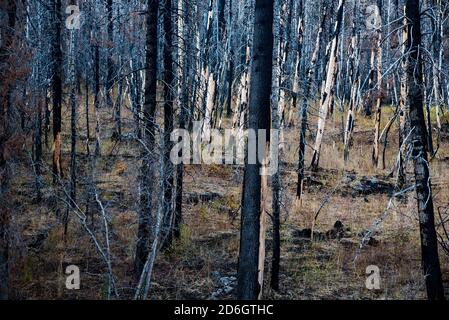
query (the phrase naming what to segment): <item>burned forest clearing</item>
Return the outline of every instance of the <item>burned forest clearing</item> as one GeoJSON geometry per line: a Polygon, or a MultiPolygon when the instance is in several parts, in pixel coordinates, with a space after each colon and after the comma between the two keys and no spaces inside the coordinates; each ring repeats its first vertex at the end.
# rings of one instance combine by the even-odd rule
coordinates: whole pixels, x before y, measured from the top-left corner
{"type": "Polygon", "coordinates": [[[449,2],[442,0],[0,0],[0,300],[147,300],[157,301],[176,316],[210,316],[221,307],[227,315],[280,315],[289,309],[275,304],[287,300],[445,300],[449,292],[449,2]],[[204,300],[227,301],[219,306],[204,300]],[[238,301],[256,301],[252,306],[238,301]],[[197,306],[184,301],[197,300],[197,306]]]}

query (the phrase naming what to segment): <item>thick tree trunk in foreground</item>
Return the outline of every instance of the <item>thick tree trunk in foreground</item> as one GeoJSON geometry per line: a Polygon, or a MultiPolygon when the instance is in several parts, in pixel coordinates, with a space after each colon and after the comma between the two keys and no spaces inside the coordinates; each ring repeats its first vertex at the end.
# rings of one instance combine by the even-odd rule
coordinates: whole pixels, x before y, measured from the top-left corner
{"type": "Polygon", "coordinates": [[[410,52],[407,57],[408,63],[406,72],[408,89],[407,98],[407,104],[410,114],[410,140],[413,145],[413,152],[412,152],[416,185],[422,253],[422,264],[425,277],[428,299],[431,300],[440,300],[444,299],[444,292],[441,275],[438,252],[438,245],[434,219],[434,214],[429,165],[427,153],[426,129],[423,108],[423,82],[421,50],[420,52],[421,40],[420,0],[407,0],[405,6],[405,14],[407,23],[406,28],[407,35],[406,44],[406,52],[410,52]]]}
{"type": "Polygon", "coordinates": [[[139,214],[138,237],[134,265],[136,276],[140,277],[146,260],[151,250],[152,218],[153,201],[152,201],[155,178],[156,174],[154,154],[152,153],[155,148],[155,124],[157,78],[157,46],[158,24],[157,20],[158,16],[158,1],[154,0],[148,0],[148,12],[146,24],[147,28],[146,42],[147,46],[146,51],[145,100],[143,108],[144,130],[144,140],[145,146],[142,152],[142,161],[140,181],[140,209],[139,214]]]}
{"type": "MultiPolygon", "coordinates": [[[[263,235],[265,230],[263,229],[265,214],[261,209],[263,209],[261,191],[261,163],[251,164],[246,162],[245,167],[243,206],[242,211],[237,293],[239,299],[256,299],[261,297],[262,289],[264,254],[260,248],[264,249],[264,239],[263,235]]],[[[273,27],[273,0],[256,0],[255,9],[254,36],[254,44],[251,69],[249,108],[249,129],[270,129],[270,101],[272,78],[273,27]]],[[[257,142],[257,150],[261,145],[268,144],[269,134],[266,141],[257,142]]]]}

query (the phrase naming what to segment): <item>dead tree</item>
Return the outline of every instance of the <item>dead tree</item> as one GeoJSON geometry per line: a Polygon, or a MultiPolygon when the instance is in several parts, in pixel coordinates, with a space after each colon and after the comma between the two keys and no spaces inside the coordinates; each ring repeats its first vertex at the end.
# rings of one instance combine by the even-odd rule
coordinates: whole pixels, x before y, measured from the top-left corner
{"type": "MultiPolygon", "coordinates": [[[[271,125],[274,130],[279,130],[281,125],[279,105],[280,104],[279,97],[281,78],[281,74],[282,74],[280,66],[281,62],[280,51],[281,43],[280,43],[281,13],[281,0],[275,0],[273,24],[274,36],[274,41],[273,58],[274,62],[273,67],[273,81],[271,108],[271,125]]],[[[273,290],[279,290],[279,276],[280,254],[280,181],[279,164],[276,171],[272,176],[272,208],[273,230],[273,252],[272,259],[271,280],[270,284],[273,290]]]]}
{"type": "Polygon", "coordinates": [[[354,128],[355,118],[355,110],[357,110],[358,100],[360,93],[360,72],[359,68],[360,62],[360,23],[360,9],[357,2],[354,2],[353,20],[350,53],[348,62],[348,66],[351,88],[346,121],[344,139],[344,160],[346,163],[349,159],[349,153],[352,141],[352,136],[354,128]]]}
{"type": "MultiPolygon", "coordinates": [[[[257,161],[254,165],[246,161],[245,166],[243,203],[241,223],[241,230],[238,273],[237,295],[239,299],[255,299],[260,298],[262,293],[265,251],[265,205],[261,203],[264,200],[262,194],[261,163],[257,161]]],[[[270,99],[272,83],[273,23],[274,0],[255,0],[255,6],[254,35],[250,82],[250,92],[248,118],[248,127],[256,132],[260,129],[268,130],[270,126],[270,99]]],[[[269,134],[264,141],[256,141],[257,154],[261,145],[266,153],[269,142],[269,134]]]]}
{"type": "Polygon", "coordinates": [[[95,126],[95,155],[96,157],[101,155],[100,125],[99,110],[100,104],[100,57],[99,44],[95,42],[94,49],[94,101],[95,121],[96,125],[95,126]]]}
{"type": "Polygon", "coordinates": [[[421,240],[423,273],[424,273],[428,299],[431,300],[444,300],[444,294],[438,252],[438,245],[435,227],[434,214],[429,163],[428,160],[427,135],[423,107],[423,84],[421,42],[421,33],[420,0],[407,0],[405,4],[405,27],[405,43],[407,55],[407,69],[405,70],[407,77],[407,95],[406,106],[409,110],[410,122],[410,138],[412,146],[412,153],[414,168],[421,240]]]}
{"type": "Polygon", "coordinates": [[[143,108],[144,130],[144,145],[142,153],[142,165],[140,171],[140,199],[139,218],[136,251],[134,265],[136,277],[140,277],[146,260],[150,251],[152,236],[152,227],[153,193],[156,174],[154,152],[156,147],[155,143],[156,125],[155,119],[156,107],[157,74],[158,42],[158,1],[154,0],[148,0],[148,11],[146,21],[147,32],[146,37],[146,50],[145,99],[143,108]]]}
{"type": "Polygon", "coordinates": [[[339,38],[343,17],[343,11],[345,0],[339,0],[338,8],[336,18],[332,39],[330,46],[330,54],[327,69],[326,79],[323,86],[321,96],[318,120],[318,126],[317,133],[313,150],[312,160],[310,165],[313,170],[317,170],[318,168],[322,141],[324,134],[325,125],[329,109],[333,100],[335,83],[337,71],[337,58],[339,38]]]}
{"type": "Polygon", "coordinates": [[[381,122],[381,116],[382,108],[381,110],[382,98],[382,63],[383,59],[382,42],[382,0],[377,0],[378,16],[377,27],[375,31],[376,35],[376,44],[377,56],[376,54],[377,62],[376,67],[377,81],[376,85],[377,91],[376,95],[375,128],[375,132],[373,148],[372,159],[374,167],[377,168],[379,161],[380,128],[381,122]]]}
{"type": "Polygon", "coordinates": [[[61,136],[62,120],[61,116],[62,100],[62,71],[63,59],[61,45],[62,45],[61,36],[61,25],[62,21],[61,12],[61,0],[52,0],[53,24],[54,31],[52,42],[53,73],[52,83],[53,105],[53,177],[54,181],[63,176],[62,167],[62,154],[61,147],[62,141],[61,136]]]}
{"type": "MultiPolygon", "coordinates": [[[[181,85],[181,92],[179,109],[179,129],[186,129],[188,114],[188,105],[189,97],[188,86],[189,74],[191,73],[192,63],[192,57],[191,53],[192,49],[191,33],[190,26],[191,28],[190,5],[187,1],[179,1],[178,3],[183,5],[182,9],[178,9],[178,11],[182,11],[182,32],[178,32],[183,39],[182,44],[182,48],[185,52],[182,54],[181,85]]],[[[183,162],[176,165],[176,178],[175,201],[174,215],[173,222],[173,226],[167,239],[167,245],[170,245],[173,239],[180,239],[181,235],[182,213],[183,185],[184,169],[183,162]]]]}
{"type": "MultiPolygon", "coordinates": [[[[75,51],[76,41],[76,30],[71,28],[69,38],[69,70],[70,92],[70,99],[71,119],[70,123],[71,131],[71,142],[70,165],[70,195],[69,204],[64,219],[64,237],[67,236],[69,217],[69,213],[70,207],[74,207],[76,202],[76,184],[77,180],[76,173],[77,168],[76,163],[76,154],[77,132],[76,124],[77,122],[77,98],[75,72],[76,55],[75,51]]],[[[71,5],[75,5],[77,0],[71,0],[71,5]]]]}
{"type": "Polygon", "coordinates": [[[228,89],[227,87],[226,106],[226,115],[229,119],[232,114],[233,85],[234,77],[234,62],[233,31],[232,25],[233,27],[233,0],[228,1],[229,12],[227,29],[228,29],[227,36],[228,34],[228,48],[227,53],[228,57],[227,76],[227,83],[228,89]]]}
{"type": "Polygon", "coordinates": [[[164,32],[163,57],[164,62],[163,71],[164,92],[163,115],[164,119],[163,142],[164,140],[162,157],[163,165],[163,174],[162,178],[163,188],[163,214],[164,218],[163,233],[164,240],[160,243],[165,247],[168,243],[165,241],[173,225],[173,200],[174,178],[174,169],[173,164],[170,158],[170,154],[173,146],[170,136],[174,128],[174,111],[173,102],[175,97],[173,84],[175,79],[174,75],[173,42],[173,25],[172,0],[165,0],[163,8],[163,14],[164,18],[163,25],[164,32]]]}
{"type": "Polygon", "coordinates": [[[434,30],[432,42],[433,42],[433,65],[432,69],[433,73],[433,91],[436,107],[437,142],[436,140],[437,146],[436,147],[435,154],[439,148],[441,128],[441,117],[440,115],[442,111],[444,102],[444,94],[442,90],[442,78],[443,56],[443,48],[442,41],[444,33],[443,29],[443,11],[442,0],[432,0],[433,7],[434,13],[433,24],[434,30]]]}
{"type": "Polygon", "coordinates": [[[313,52],[311,61],[306,71],[306,79],[303,91],[303,97],[300,101],[298,98],[298,102],[301,101],[301,106],[297,106],[299,111],[298,116],[300,124],[299,142],[298,161],[298,173],[296,195],[296,205],[301,207],[302,196],[304,189],[303,183],[305,178],[305,158],[306,136],[308,124],[308,112],[309,96],[311,92],[314,76],[315,68],[319,54],[321,39],[324,30],[327,13],[327,7],[324,6],[321,23],[318,32],[316,39],[315,48],[313,52]]]}

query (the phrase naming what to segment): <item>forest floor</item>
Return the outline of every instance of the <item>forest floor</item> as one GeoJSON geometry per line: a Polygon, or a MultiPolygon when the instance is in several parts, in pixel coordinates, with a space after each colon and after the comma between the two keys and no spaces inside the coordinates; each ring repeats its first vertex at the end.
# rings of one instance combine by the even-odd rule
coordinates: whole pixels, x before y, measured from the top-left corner
{"type": "MultiPolygon", "coordinates": [[[[298,130],[295,126],[285,129],[285,148],[282,155],[282,232],[280,292],[269,290],[271,255],[271,223],[268,223],[265,298],[272,299],[422,299],[426,297],[420,262],[420,246],[415,194],[411,192],[401,199],[392,198],[396,178],[390,177],[397,151],[397,126],[393,124],[386,156],[386,169],[374,169],[371,163],[374,119],[358,116],[349,163],[344,163],[341,131],[343,115],[337,111],[328,119],[320,162],[320,171],[307,173],[302,207],[295,206],[298,130]],[[379,291],[366,288],[366,268],[371,265],[379,266],[381,280],[379,291]],[[387,208],[390,198],[393,204],[371,239],[362,250],[358,249],[363,236],[387,208]],[[343,224],[343,233],[337,238],[327,235],[338,220],[343,224]],[[314,239],[310,239],[313,218],[319,210],[314,239]]],[[[219,165],[188,165],[185,170],[184,217],[181,240],[157,256],[150,293],[150,299],[233,299],[239,247],[239,209],[243,170],[237,166],[219,165]]],[[[41,203],[35,201],[34,177],[29,175],[29,159],[24,159],[26,166],[15,168],[18,177],[12,189],[15,205],[12,225],[14,229],[12,276],[15,299],[103,299],[107,297],[107,276],[105,264],[76,215],[71,213],[67,240],[63,242],[63,230],[60,221],[66,210],[61,201],[65,195],[51,186],[51,179],[48,173],[41,203]],[[71,264],[79,266],[81,273],[81,290],[65,289],[65,267],[71,264]]],[[[123,130],[125,138],[120,142],[111,141],[112,109],[102,107],[99,114],[101,120],[102,152],[95,165],[95,186],[108,217],[113,269],[121,298],[132,298],[135,283],[133,276],[133,256],[136,238],[138,200],[139,144],[125,137],[131,133],[132,117],[128,109],[123,110],[123,130]]],[[[431,163],[435,208],[444,214],[449,207],[449,132],[443,130],[438,154],[431,163]]],[[[78,116],[78,205],[85,211],[90,167],[86,151],[85,111],[81,105],[78,116]]],[[[70,111],[64,113],[63,153],[65,174],[68,178],[70,153],[70,111]]],[[[102,216],[91,202],[90,212],[94,212],[92,226],[100,243],[104,247],[102,216]]],[[[440,259],[447,293],[449,293],[449,256],[441,250],[440,259]]],[[[393,114],[393,110],[387,106],[383,110],[383,128],[393,114]]],[[[51,146],[45,149],[46,165],[51,166],[51,146]]],[[[90,133],[94,135],[95,115],[91,112],[90,133]]],[[[310,119],[312,134],[317,120],[312,115],[310,119]]],[[[411,180],[413,170],[408,166],[407,176],[411,180]]],[[[308,146],[306,164],[310,163],[310,150],[308,146]]],[[[230,121],[225,121],[223,127],[229,126],[230,121]]],[[[92,136],[90,146],[94,150],[92,136]]],[[[444,127],[449,128],[445,118],[444,127]]]]}

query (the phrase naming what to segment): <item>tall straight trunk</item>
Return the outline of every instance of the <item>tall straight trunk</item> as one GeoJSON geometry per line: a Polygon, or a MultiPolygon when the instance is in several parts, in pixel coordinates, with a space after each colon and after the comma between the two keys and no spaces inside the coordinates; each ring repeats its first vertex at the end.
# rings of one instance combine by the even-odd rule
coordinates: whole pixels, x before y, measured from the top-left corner
{"type": "Polygon", "coordinates": [[[333,100],[335,82],[337,71],[337,55],[339,38],[343,17],[343,11],[345,0],[339,0],[337,15],[333,36],[330,46],[330,53],[326,78],[321,95],[319,115],[318,124],[318,128],[312,157],[311,166],[312,170],[317,170],[318,168],[322,141],[324,134],[325,125],[328,112],[333,100]]]}
{"type": "Polygon", "coordinates": [[[376,89],[377,87],[376,100],[375,123],[375,132],[372,157],[373,164],[376,169],[379,163],[379,153],[381,116],[382,108],[381,110],[382,96],[382,63],[383,59],[382,40],[382,30],[381,28],[382,24],[381,20],[382,14],[382,0],[378,0],[377,4],[379,12],[379,26],[376,31],[376,35],[377,43],[376,41],[377,55],[377,66],[376,70],[377,78],[376,89]]]}
{"type": "Polygon", "coordinates": [[[50,116],[49,99],[50,101],[49,92],[49,86],[45,88],[45,101],[44,120],[44,139],[46,148],[48,148],[49,144],[48,136],[50,129],[50,116]]]}
{"type": "MultiPolygon", "coordinates": [[[[275,0],[273,24],[274,37],[273,62],[273,77],[272,81],[273,85],[271,103],[271,125],[273,130],[279,130],[281,125],[279,105],[280,104],[279,97],[281,77],[280,37],[281,19],[281,7],[280,0],[275,0]]],[[[277,169],[272,176],[272,205],[273,239],[272,267],[271,270],[271,280],[270,284],[272,289],[278,291],[279,289],[279,278],[280,256],[280,182],[279,163],[277,169]]],[[[272,141],[271,146],[277,141],[272,141]]]]}
{"type": "Polygon", "coordinates": [[[423,82],[425,87],[423,91],[423,98],[425,106],[426,112],[427,137],[427,149],[431,158],[434,153],[432,126],[431,113],[432,93],[431,95],[433,84],[430,84],[429,78],[431,78],[431,73],[430,75],[429,70],[425,71],[425,67],[423,62],[423,82]]]}
{"type": "Polygon", "coordinates": [[[101,154],[100,126],[99,112],[100,96],[100,59],[99,46],[100,45],[96,44],[94,50],[94,79],[95,77],[94,86],[94,107],[96,124],[95,129],[95,156],[100,156],[101,154]]]}
{"type": "Polygon", "coordinates": [[[136,277],[140,277],[151,248],[152,226],[153,193],[156,176],[156,163],[153,152],[155,149],[155,143],[156,125],[155,121],[156,107],[158,48],[158,1],[152,0],[147,0],[148,6],[148,13],[146,19],[147,34],[146,35],[146,55],[145,88],[143,112],[144,128],[144,142],[146,145],[142,152],[142,164],[140,170],[140,202],[136,254],[134,264],[134,269],[136,277]]]}
{"type": "Polygon", "coordinates": [[[215,79],[214,70],[212,66],[211,59],[212,44],[213,27],[212,27],[214,15],[214,0],[209,0],[209,8],[206,20],[206,25],[204,45],[204,55],[201,61],[203,61],[200,72],[202,78],[201,83],[203,83],[202,87],[201,102],[201,110],[204,117],[203,129],[203,139],[208,139],[210,134],[212,120],[213,104],[215,97],[215,79]]]}
{"type": "MultiPolygon", "coordinates": [[[[107,66],[106,85],[105,87],[106,95],[107,106],[111,108],[113,107],[112,93],[113,83],[113,78],[114,66],[112,58],[112,51],[114,45],[113,40],[113,0],[107,0],[106,7],[108,20],[107,23],[107,34],[108,40],[107,49],[108,47],[107,53],[107,57],[106,61],[107,66]]],[[[115,127],[114,129],[113,137],[117,134],[115,127]]]]}
{"type": "Polygon", "coordinates": [[[423,105],[423,77],[422,72],[421,41],[420,0],[406,0],[405,7],[405,21],[407,22],[405,26],[407,35],[406,42],[406,49],[409,55],[405,58],[408,60],[406,72],[407,76],[407,106],[410,112],[410,137],[413,149],[412,154],[413,158],[418,208],[421,240],[423,274],[424,272],[428,299],[431,300],[443,300],[444,296],[438,252],[438,242],[435,227],[429,163],[426,137],[427,135],[424,116],[423,105]]]}
{"type": "MultiPolygon", "coordinates": [[[[140,87],[141,89],[140,72],[133,72],[127,80],[128,89],[131,103],[131,110],[133,115],[134,125],[134,134],[138,139],[142,139],[141,116],[142,118],[141,111],[142,113],[141,100],[141,92],[140,87]]],[[[132,44],[129,50],[131,57],[129,61],[130,69],[133,70],[136,68],[136,62],[134,57],[135,55],[132,44]]]]}
{"type": "Polygon", "coordinates": [[[408,29],[404,27],[407,26],[407,19],[405,16],[403,19],[403,25],[400,42],[401,43],[401,53],[403,57],[401,62],[400,77],[400,92],[399,107],[400,111],[399,120],[398,140],[399,144],[397,184],[397,189],[402,190],[405,185],[406,179],[406,172],[404,154],[405,149],[404,142],[407,136],[407,132],[409,132],[409,109],[407,106],[407,94],[408,90],[407,81],[407,75],[406,70],[408,70],[409,59],[406,59],[407,51],[407,47],[408,29]]]}
{"type": "Polygon", "coordinates": [[[351,89],[345,128],[344,141],[344,158],[345,164],[349,159],[349,153],[352,141],[352,136],[354,128],[355,116],[355,111],[357,107],[359,93],[360,77],[359,67],[360,63],[360,50],[359,46],[360,40],[360,23],[359,19],[360,15],[360,9],[355,1],[354,6],[351,45],[350,50],[351,52],[348,63],[348,70],[349,72],[351,89]]]}
{"type": "MultiPolygon", "coordinates": [[[[174,169],[170,157],[171,150],[173,145],[170,136],[174,128],[174,115],[173,106],[174,96],[174,69],[173,52],[174,48],[173,43],[173,25],[172,0],[165,0],[164,5],[164,19],[163,23],[164,35],[164,43],[163,54],[164,66],[163,70],[164,94],[164,98],[163,111],[164,115],[163,150],[163,200],[164,228],[163,233],[165,238],[169,234],[172,226],[173,212],[173,205],[174,169]]],[[[164,240],[162,243],[163,247],[167,245],[164,240]]]]}
{"type": "MultiPolygon", "coordinates": [[[[239,255],[238,276],[237,295],[239,299],[256,299],[261,297],[263,286],[265,232],[264,228],[265,212],[261,210],[265,207],[261,202],[263,198],[261,194],[262,189],[261,168],[260,161],[250,165],[247,160],[245,167],[243,204],[241,222],[240,248],[239,255]]],[[[255,0],[254,36],[250,82],[250,91],[248,121],[248,127],[258,132],[259,129],[270,130],[270,100],[272,81],[273,26],[273,0],[255,0]]],[[[259,149],[260,145],[269,145],[269,134],[264,141],[257,141],[255,149],[259,149]]],[[[264,148],[266,152],[268,148],[264,148]]]]}
{"type": "MultiPolygon", "coordinates": [[[[190,53],[192,50],[192,43],[190,40],[190,29],[191,25],[190,10],[190,5],[184,1],[180,1],[177,3],[182,3],[183,7],[182,36],[184,40],[183,46],[184,52],[182,56],[181,85],[182,88],[180,101],[179,124],[180,129],[186,129],[188,110],[189,94],[188,90],[189,82],[189,76],[192,66],[192,56],[190,53]]],[[[172,232],[174,234],[168,238],[169,245],[173,237],[180,240],[181,234],[182,212],[183,186],[184,168],[183,162],[176,165],[176,180],[175,203],[175,208],[172,232]]]]}
{"type": "Polygon", "coordinates": [[[228,88],[226,99],[226,115],[229,119],[232,114],[232,109],[233,89],[232,87],[234,79],[234,67],[233,32],[233,0],[229,0],[228,3],[229,9],[228,26],[228,30],[227,34],[228,38],[228,65],[227,82],[228,88]]]}
{"type": "Polygon", "coordinates": [[[296,197],[296,205],[301,207],[302,201],[302,195],[304,190],[305,168],[305,157],[306,135],[308,123],[308,100],[311,92],[314,76],[315,68],[319,54],[321,38],[324,31],[327,14],[327,8],[324,6],[321,23],[318,32],[315,45],[310,64],[306,71],[306,79],[303,91],[302,100],[297,100],[301,102],[301,107],[298,106],[298,116],[300,124],[299,142],[298,159],[298,167],[296,197]]]}
{"type": "MultiPolygon", "coordinates": [[[[77,110],[77,101],[75,67],[75,57],[76,33],[75,29],[71,29],[69,37],[69,69],[70,91],[70,97],[71,119],[70,123],[71,131],[71,142],[70,165],[70,198],[68,202],[71,206],[67,208],[64,220],[64,237],[68,237],[67,236],[69,217],[69,213],[70,207],[75,207],[76,201],[76,154],[77,132],[76,128],[77,116],[76,112],[77,110]]],[[[75,6],[76,0],[71,0],[70,3],[75,6]]]]}
{"type": "MultiPolygon", "coordinates": [[[[107,103],[109,107],[113,108],[114,122],[114,126],[112,134],[112,138],[117,140],[121,139],[122,132],[121,123],[121,97],[123,88],[122,85],[122,81],[118,84],[119,88],[118,92],[119,91],[116,103],[114,103],[113,98],[115,63],[112,57],[114,54],[114,28],[113,5],[113,0],[108,0],[107,4],[108,18],[108,48],[109,48],[107,56],[107,84],[106,89],[107,99],[107,103]]],[[[117,18],[117,22],[119,26],[121,22],[120,20],[120,16],[118,13],[117,18]]],[[[121,65],[120,61],[118,65],[121,65]]]]}
{"type": "Polygon", "coordinates": [[[85,109],[86,115],[85,119],[86,123],[86,152],[89,157],[90,155],[90,149],[89,145],[90,141],[90,127],[89,125],[90,121],[89,112],[89,75],[87,70],[86,69],[85,84],[85,109]]]}
{"type": "Polygon", "coordinates": [[[43,97],[39,96],[38,98],[37,107],[34,143],[35,153],[34,160],[34,165],[36,178],[36,198],[37,202],[40,202],[42,198],[42,194],[41,190],[42,186],[42,131],[42,113],[44,101],[43,97]]]}
{"type": "Polygon", "coordinates": [[[114,104],[114,121],[115,129],[114,127],[115,132],[113,133],[113,137],[120,141],[122,134],[121,114],[122,102],[124,87],[124,81],[122,80],[118,82],[118,87],[117,91],[118,91],[115,103],[114,104]]]}
{"type": "Polygon", "coordinates": [[[441,73],[443,58],[443,48],[442,44],[443,32],[443,26],[442,19],[443,13],[442,0],[432,0],[432,3],[436,12],[435,17],[433,21],[434,33],[432,41],[433,43],[433,58],[434,60],[432,68],[433,76],[433,91],[436,107],[436,122],[437,128],[436,149],[435,153],[438,151],[440,142],[441,124],[441,120],[440,115],[443,105],[444,95],[442,92],[442,84],[441,73]]]}
{"type": "Polygon", "coordinates": [[[304,33],[305,8],[306,4],[306,0],[300,0],[296,5],[293,1],[293,6],[297,6],[296,12],[293,12],[297,15],[296,19],[296,32],[292,41],[294,45],[293,46],[293,50],[297,52],[294,55],[294,60],[296,60],[294,64],[293,70],[292,99],[289,113],[288,113],[285,125],[289,127],[293,126],[294,122],[294,116],[296,108],[298,104],[300,87],[300,80],[302,80],[301,73],[303,61],[304,33]]]}
{"type": "MultiPolygon", "coordinates": [[[[8,0],[0,3],[0,13],[4,12],[7,19],[7,24],[8,28],[2,28],[0,31],[2,41],[0,43],[0,72],[5,79],[0,82],[0,277],[0,300],[7,300],[9,296],[9,258],[10,236],[9,232],[11,213],[11,205],[8,194],[10,185],[10,170],[8,160],[10,157],[6,145],[14,134],[10,124],[11,94],[14,74],[12,68],[8,67],[7,63],[11,56],[11,47],[13,40],[14,29],[16,22],[16,0],[8,0]]],[[[9,150],[11,154],[17,150],[9,150]]]]}
{"type": "Polygon", "coordinates": [[[53,67],[54,65],[52,82],[53,104],[53,180],[55,181],[63,175],[62,171],[61,146],[62,142],[61,137],[61,124],[62,120],[61,116],[62,100],[62,67],[63,61],[61,45],[62,45],[61,38],[61,0],[53,0],[53,12],[54,34],[52,44],[52,49],[53,67]]]}

